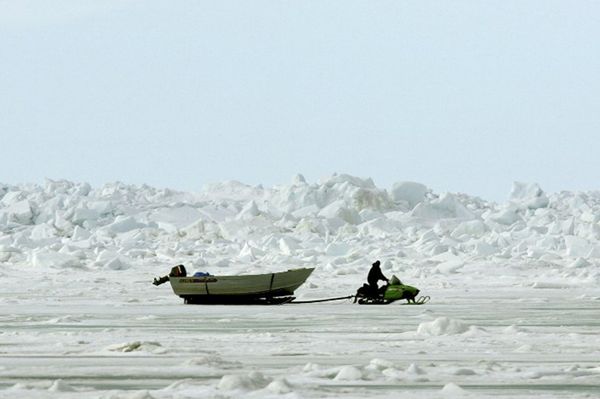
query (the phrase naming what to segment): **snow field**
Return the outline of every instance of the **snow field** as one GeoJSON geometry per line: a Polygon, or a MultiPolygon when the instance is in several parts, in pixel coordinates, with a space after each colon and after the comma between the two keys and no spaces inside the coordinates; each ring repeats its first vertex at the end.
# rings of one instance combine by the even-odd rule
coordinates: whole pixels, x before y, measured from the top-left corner
{"type": "Polygon", "coordinates": [[[196,194],[114,183],[100,188],[64,181],[47,181],[45,185],[0,186],[0,398],[67,398],[318,397],[397,397],[404,394],[415,398],[486,397],[595,398],[600,390],[598,310],[600,303],[600,192],[545,194],[538,185],[515,183],[507,203],[498,204],[463,194],[436,194],[420,183],[399,182],[388,191],[377,187],[372,180],[343,175],[336,175],[312,185],[299,175],[289,185],[267,188],[231,182],[210,185],[196,194]],[[190,272],[199,270],[221,275],[278,271],[296,267],[317,267],[314,273],[296,293],[302,299],[349,295],[364,282],[369,265],[380,258],[383,271],[419,288],[433,300],[425,306],[357,306],[348,302],[264,307],[184,306],[168,286],[152,287],[152,277],[166,274],[173,264],[184,263],[190,272]]]}

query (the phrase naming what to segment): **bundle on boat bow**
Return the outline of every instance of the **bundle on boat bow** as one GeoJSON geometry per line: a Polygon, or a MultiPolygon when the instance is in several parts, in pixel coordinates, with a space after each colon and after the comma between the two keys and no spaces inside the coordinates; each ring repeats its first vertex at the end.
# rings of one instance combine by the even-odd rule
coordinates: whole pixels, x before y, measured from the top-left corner
{"type": "Polygon", "coordinates": [[[305,282],[315,268],[305,268],[293,269],[281,272],[250,275],[235,275],[215,276],[208,273],[199,272],[189,276],[183,265],[177,265],[171,269],[169,275],[154,279],[153,284],[158,286],[169,281],[175,294],[184,299],[184,303],[189,304],[279,304],[290,303],[294,304],[323,302],[341,300],[354,298],[354,303],[365,304],[388,304],[405,298],[408,304],[422,304],[428,301],[429,297],[416,298],[419,292],[417,288],[403,284],[394,275],[390,281],[382,275],[387,284],[379,288],[375,280],[375,288],[370,274],[369,283],[358,289],[355,295],[310,300],[296,301],[294,296],[294,291],[305,282]]]}

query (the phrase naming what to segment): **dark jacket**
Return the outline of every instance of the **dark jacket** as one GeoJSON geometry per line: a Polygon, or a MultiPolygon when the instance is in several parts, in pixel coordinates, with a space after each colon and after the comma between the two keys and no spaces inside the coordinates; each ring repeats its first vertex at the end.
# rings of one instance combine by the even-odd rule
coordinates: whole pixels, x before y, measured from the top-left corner
{"type": "Polygon", "coordinates": [[[379,280],[388,281],[388,278],[384,276],[379,266],[373,265],[368,274],[367,282],[373,287],[377,287],[377,283],[379,280]]]}

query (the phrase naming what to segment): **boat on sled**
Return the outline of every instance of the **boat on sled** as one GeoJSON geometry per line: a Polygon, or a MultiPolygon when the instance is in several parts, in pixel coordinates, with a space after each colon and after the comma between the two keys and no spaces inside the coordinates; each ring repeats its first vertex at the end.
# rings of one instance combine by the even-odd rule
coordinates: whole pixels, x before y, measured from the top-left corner
{"type": "Polygon", "coordinates": [[[302,285],[311,274],[315,268],[305,268],[293,269],[281,272],[250,275],[231,275],[215,276],[204,273],[188,276],[183,264],[172,268],[170,275],[155,280],[153,284],[158,285],[168,280],[175,294],[182,298],[186,304],[278,304],[290,302],[294,299],[293,295],[295,290],[302,285]]]}
{"type": "Polygon", "coordinates": [[[423,296],[417,297],[420,291],[418,288],[404,284],[395,276],[392,276],[388,284],[382,287],[374,293],[367,283],[360,288],[359,288],[355,296],[355,301],[362,305],[383,305],[392,303],[401,300],[406,300],[406,305],[421,305],[426,303],[430,300],[430,296],[423,296]]]}

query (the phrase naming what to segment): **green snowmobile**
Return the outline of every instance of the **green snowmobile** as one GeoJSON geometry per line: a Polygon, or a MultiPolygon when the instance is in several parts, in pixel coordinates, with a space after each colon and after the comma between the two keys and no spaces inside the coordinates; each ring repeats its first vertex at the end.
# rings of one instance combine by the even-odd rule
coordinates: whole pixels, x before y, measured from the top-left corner
{"type": "Polygon", "coordinates": [[[421,305],[427,303],[430,299],[429,295],[416,298],[420,291],[418,288],[403,284],[394,274],[388,284],[379,288],[376,293],[367,283],[357,290],[355,297],[355,302],[362,304],[389,304],[399,300],[406,299],[408,305],[421,305]]]}

